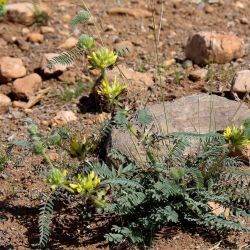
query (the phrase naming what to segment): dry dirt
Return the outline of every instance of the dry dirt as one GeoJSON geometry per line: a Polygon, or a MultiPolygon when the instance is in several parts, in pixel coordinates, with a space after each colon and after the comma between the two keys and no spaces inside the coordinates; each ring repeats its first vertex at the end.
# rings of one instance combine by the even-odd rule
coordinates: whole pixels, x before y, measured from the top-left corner
{"type": "MultiPolygon", "coordinates": [[[[212,13],[207,13],[188,0],[181,1],[165,0],[159,52],[161,62],[171,59],[176,57],[178,63],[168,68],[162,68],[164,96],[164,100],[172,100],[178,97],[203,92],[211,91],[222,94],[230,89],[230,82],[234,73],[238,70],[250,68],[250,51],[243,59],[224,65],[208,65],[212,73],[208,79],[196,82],[190,81],[187,76],[190,69],[183,69],[182,62],[185,58],[183,49],[189,35],[198,31],[234,32],[245,40],[246,44],[250,45],[250,0],[241,0],[245,8],[236,8],[234,0],[225,0],[223,5],[212,5],[212,13]],[[242,24],[242,17],[248,18],[248,24],[242,24]],[[180,73],[182,79],[177,79],[180,73]]],[[[41,199],[41,193],[47,188],[44,182],[42,172],[44,166],[40,158],[29,155],[19,164],[15,164],[16,158],[23,156],[24,152],[15,151],[15,156],[0,174],[0,249],[31,249],[33,244],[37,242],[38,232],[37,226],[38,210],[41,199]]],[[[134,44],[136,52],[132,58],[123,59],[123,63],[137,71],[154,73],[155,55],[152,18],[137,18],[125,15],[111,15],[106,12],[120,3],[124,6],[151,10],[147,0],[108,0],[98,1],[86,0],[87,5],[94,16],[104,43],[111,48],[115,42],[129,40],[134,44]]],[[[9,113],[0,117],[0,137],[4,144],[9,138],[16,139],[26,137],[26,127],[21,120],[25,117],[30,117],[39,124],[43,133],[53,130],[49,123],[59,110],[71,110],[77,113],[78,121],[69,125],[84,134],[93,129],[93,125],[99,122],[102,118],[100,114],[92,113],[81,113],[78,106],[79,100],[67,102],[63,101],[61,95],[62,89],[71,84],[68,79],[61,81],[55,77],[43,79],[43,88],[51,87],[50,93],[39,103],[30,110],[11,108],[9,113]]],[[[22,58],[29,73],[38,72],[43,53],[62,52],[56,48],[70,36],[78,36],[78,30],[73,31],[69,29],[68,22],[66,15],[73,17],[79,9],[74,1],[46,0],[53,12],[47,26],[55,27],[56,32],[51,34],[45,34],[45,41],[39,45],[24,41],[22,47],[17,42],[13,42],[13,36],[22,40],[22,29],[26,26],[0,21],[0,56],[10,56],[22,58]]],[[[78,219],[79,208],[68,205],[57,207],[49,249],[110,249],[102,237],[107,225],[108,220],[97,217],[90,221],[82,221],[78,219]]],[[[240,235],[233,236],[226,240],[217,248],[212,248],[221,240],[217,237],[200,229],[167,228],[157,236],[152,248],[157,249],[250,249],[250,239],[240,235]]],[[[160,101],[160,89],[159,82],[156,76],[154,85],[146,91],[140,93],[136,93],[130,97],[131,103],[137,105],[160,101]]],[[[85,61],[77,63],[70,71],[74,79],[83,79],[85,88],[82,94],[87,96],[95,76],[89,74],[85,61]]],[[[84,29],[84,33],[97,34],[93,25],[89,25],[84,29]]],[[[32,31],[40,31],[40,26],[35,24],[28,28],[32,31]]],[[[161,1],[157,3],[157,18],[160,18],[161,1]]]]}

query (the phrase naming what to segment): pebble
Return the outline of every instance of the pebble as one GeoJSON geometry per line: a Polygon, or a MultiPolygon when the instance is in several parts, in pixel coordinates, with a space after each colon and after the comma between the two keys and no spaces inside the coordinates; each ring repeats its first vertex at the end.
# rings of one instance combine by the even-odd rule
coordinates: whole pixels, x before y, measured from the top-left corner
{"type": "Polygon", "coordinates": [[[6,57],[1,57],[0,60],[0,75],[8,79],[14,79],[22,77],[26,75],[26,69],[24,66],[22,59],[18,58],[8,57],[8,56],[6,57]]]}
{"type": "Polygon", "coordinates": [[[6,113],[11,105],[11,99],[7,96],[3,94],[0,93],[0,114],[2,114],[6,113]]]}

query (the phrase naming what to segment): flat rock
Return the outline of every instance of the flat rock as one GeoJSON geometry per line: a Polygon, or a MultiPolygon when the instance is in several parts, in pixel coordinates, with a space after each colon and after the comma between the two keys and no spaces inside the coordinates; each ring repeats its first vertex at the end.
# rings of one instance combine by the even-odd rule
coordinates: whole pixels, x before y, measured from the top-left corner
{"type": "Polygon", "coordinates": [[[122,64],[123,65],[119,65],[119,69],[115,67],[115,68],[107,72],[107,78],[111,81],[113,81],[116,77],[118,81],[118,82],[126,84],[128,88],[128,92],[130,93],[131,92],[135,93],[137,92],[144,91],[154,84],[154,78],[152,73],[143,73],[135,71],[131,68],[129,68],[122,64]],[[121,75],[120,70],[122,72],[123,78],[121,75]]]}
{"type": "Polygon", "coordinates": [[[238,72],[237,72],[232,82],[232,86],[231,91],[234,92],[243,93],[250,92],[250,70],[243,70],[238,72]]]}
{"type": "MultiPolygon", "coordinates": [[[[22,3],[17,3],[9,4],[7,5],[7,9],[6,16],[9,21],[18,23],[26,25],[30,25],[34,23],[35,19],[34,21],[35,10],[36,11],[33,4],[30,2],[24,2],[22,3]]],[[[42,3],[40,4],[39,5],[39,10],[49,15],[50,15],[51,11],[48,7],[48,6],[43,3],[42,3]]]]}
{"type": "MultiPolygon", "coordinates": [[[[153,131],[166,133],[177,132],[194,132],[205,133],[213,131],[221,131],[225,130],[227,126],[234,124],[237,126],[242,124],[246,119],[250,118],[250,109],[245,104],[241,104],[235,101],[230,100],[220,96],[204,94],[199,94],[180,98],[172,102],[165,102],[165,108],[167,113],[168,127],[165,118],[163,104],[148,105],[146,108],[154,117],[153,127],[153,131]]],[[[139,146],[136,148],[137,143],[135,138],[131,136],[127,130],[116,129],[112,131],[110,146],[113,148],[118,150],[128,156],[138,160],[138,151],[143,155],[145,155],[145,151],[141,148],[139,146]]]]}
{"type": "Polygon", "coordinates": [[[186,57],[191,60],[195,63],[199,65],[205,65],[211,63],[216,63],[223,64],[242,57],[245,55],[245,45],[243,40],[234,34],[225,34],[213,32],[200,32],[195,34],[189,38],[185,49],[186,57]]]}
{"type": "Polygon", "coordinates": [[[15,95],[21,98],[25,97],[28,98],[33,95],[34,95],[36,91],[40,88],[42,83],[42,79],[38,74],[34,73],[22,78],[18,79],[14,81],[12,90],[15,95]]]}
{"type": "Polygon", "coordinates": [[[6,113],[11,105],[11,99],[7,96],[3,94],[0,93],[0,114],[2,114],[6,113]]]}
{"type": "Polygon", "coordinates": [[[26,68],[24,67],[22,59],[18,58],[16,58],[5,56],[7,57],[1,57],[0,60],[0,75],[8,79],[14,79],[22,77],[26,75],[26,68]]]}
{"type": "Polygon", "coordinates": [[[41,68],[45,74],[51,75],[55,74],[59,72],[63,72],[65,71],[73,65],[66,65],[58,64],[54,64],[52,68],[50,69],[48,66],[48,62],[53,58],[60,55],[61,54],[51,53],[46,53],[48,54],[44,54],[41,63],[41,68]]]}

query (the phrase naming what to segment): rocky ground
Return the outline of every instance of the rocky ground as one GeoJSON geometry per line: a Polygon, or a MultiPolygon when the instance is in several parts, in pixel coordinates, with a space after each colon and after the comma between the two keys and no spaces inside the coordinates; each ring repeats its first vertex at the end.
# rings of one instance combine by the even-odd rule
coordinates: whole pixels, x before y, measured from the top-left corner
{"type": "MultiPolygon", "coordinates": [[[[162,100],[161,95],[160,79],[155,69],[156,55],[154,44],[154,27],[152,19],[152,8],[150,1],[138,0],[126,0],[85,1],[93,16],[89,24],[81,28],[70,29],[69,22],[80,9],[80,1],[44,0],[41,7],[49,16],[48,22],[43,24],[33,24],[33,5],[25,1],[10,1],[5,17],[0,18],[0,136],[1,142],[0,149],[9,141],[25,137],[27,128],[21,120],[26,117],[30,117],[38,124],[43,132],[51,132],[55,127],[65,125],[83,134],[92,131],[94,127],[103,121],[109,114],[89,112],[84,102],[79,105],[81,96],[87,96],[99,73],[94,70],[89,71],[85,58],[68,67],[57,65],[51,71],[47,66],[47,61],[55,55],[75,46],[81,33],[93,34],[99,44],[103,42],[107,47],[118,49],[127,46],[130,52],[123,58],[118,59],[120,68],[128,80],[129,105],[135,107],[143,106],[147,104],[158,103],[162,100]],[[68,93],[70,89],[74,89],[82,82],[80,95],[70,100],[68,93]]],[[[159,48],[159,58],[164,100],[171,101],[180,97],[201,93],[213,93],[226,98],[242,100],[249,106],[248,93],[250,89],[250,2],[246,0],[237,0],[211,1],[215,4],[205,3],[210,1],[170,0],[165,2],[161,13],[161,1],[157,1],[156,22],[157,29],[161,18],[159,48]]],[[[0,249],[30,249],[37,240],[37,216],[42,192],[46,189],[41,172],[43,165],[38,157],[28,156],[18,164],[14,160],[9,162],[7,166],[0,174],[0,249]]],[[[77,221],[77,208],[70,214],[62,208],[56,217],[50,244],[50,249],[86,249],[109,248],[101,236],[105,230],[105,224],[100,218],[90,224],[77,221]],[[97,233],[98,237],[90,233],[89,226],[97,233]]],[[[157,236],[153,249],[226,249],[249,249],[250,239],[243,235],[232,235],[224,246],[216,245],[219,241],[217,237],[199,229],[167,228],[157,236]]],[[[14,158],[19,158],[21,153],[16,150],[14,158]]],[[[112,69],[111,75],[117,73],[116,69],[112,69]]]]}

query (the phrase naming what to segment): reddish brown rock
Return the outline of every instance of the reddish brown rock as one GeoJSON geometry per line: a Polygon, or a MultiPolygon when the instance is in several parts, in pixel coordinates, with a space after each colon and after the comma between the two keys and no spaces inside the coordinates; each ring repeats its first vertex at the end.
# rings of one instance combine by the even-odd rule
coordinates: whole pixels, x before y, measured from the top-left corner
{"type": "Polygon", "coordinates": [[[33,33],[29,33],[27,37],[28,41],[35,43],[42,43],[44,40],[44,35],[40,33],[36,32],[31,32],[33,33]]]}
{"type": "Polygon", "coordinates": [[[22,60],[18,58],[7,57],[3,57],[1,58],[0,59],[0,75],[8,79],[14,79],[22,77],[26,75],[26,69],[23,64],[23,62],[22,60]]]}
{"type": "Polygon", "coordinates": [[[75,37],[71,37],[69,38],[62,44],[57,48],[62,49],[69,49],[74,48],[77,44],[78,43],[78,39],[75,38],[75,37]]]}
{"type": "Polygon", "coordinates": [[[42,79],[38,74],[34,73],[22,78],[18,79],[14,81],[12,90],[15,95],[21,98],[25,97],[27,98],[35,94],[36,91],[40,88],[42,81],[42,79]]]}
{"type": "Polygon", "coordinates": [[[186,57],[191,60],[195,63],[199,65],[205,65],[211,63],[219,63],[221,64],[229,62],[235,59],[242,58],[245,54],[245,45],[243,40],[237,36],[233,34],[226,34],[211,32],[200,32],[190,37],[188,41],[185,49],[186,57]]]}

